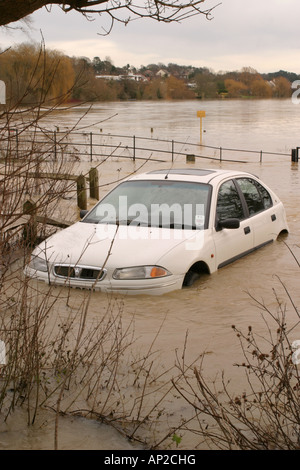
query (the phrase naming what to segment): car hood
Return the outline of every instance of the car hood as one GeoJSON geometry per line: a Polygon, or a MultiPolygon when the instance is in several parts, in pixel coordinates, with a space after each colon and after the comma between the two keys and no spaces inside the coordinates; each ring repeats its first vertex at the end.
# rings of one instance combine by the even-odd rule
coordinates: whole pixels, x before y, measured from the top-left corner
{"type": "Polygon", "coordinates": [[[194,237],[200,231],[182,230],[175,230],[164,228],[107,225],[101,224],[90,224],[82,222],[78,222],[73,225],[57,233],[46,240],[37,247],[34,252],[34,256],[45,256],[49,262],[72,265],[79,264],[87,266],[96,266],[113,268],[137,265],[148,265],[158,263],[161,258],[179,245],[187,242],[194,237]]]}

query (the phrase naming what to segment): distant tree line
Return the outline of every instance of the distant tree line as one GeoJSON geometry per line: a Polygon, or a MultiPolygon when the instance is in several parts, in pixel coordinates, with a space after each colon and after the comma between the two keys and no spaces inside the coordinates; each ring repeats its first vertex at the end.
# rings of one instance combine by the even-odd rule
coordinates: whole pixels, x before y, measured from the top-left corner
{"type": "Polygon", "coordinates": [[[39,45],[31,44],[22,44],[16,47],[0,52],[0,79],[6,83],[8,101],[13,103],[32,104],[36,102],[63,101],[85,101],[152,100],[208,99],[227,98],[286,98],[292,95],[291,82],[300,79],[299,75],[281,70],[273,73],[261,74],[250,67],[245,67],[240,71],[222,72],[216,73],[209,69],[204,67],[181,66],[177,64],[170,63],[166,65],[160,63],[143,66],[137,69],[129,64],[123,67],[116,67],[108,56],[102,61],[98,56],[91,60],[85,57],[69,57],[57,51],[47,50],[39,45]]]}

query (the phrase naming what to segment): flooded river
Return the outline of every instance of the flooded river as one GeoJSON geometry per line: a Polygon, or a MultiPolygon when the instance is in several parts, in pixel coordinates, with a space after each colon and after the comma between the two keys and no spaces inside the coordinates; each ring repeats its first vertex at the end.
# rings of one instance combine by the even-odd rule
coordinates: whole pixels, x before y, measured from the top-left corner
{"type": "MultiPolygon", "coordinates": [[[[97,104],[84,119],[81,125],[91,125],[105,133],[137,136],[199,143],[199,120],[196,116],[197,110],[205,110],[202,144],[206,145],[287,154],[281,157],[267,156],[261,164],[258,159],[245,164],[222,161],[206,160],[189,163],[175,160],[174,166],[218,167],[245,170],[257,175],[278,194],[285,205],[290,232],[284,243],[278,241],[222,269],[215,274],[202,278],[190,288],[158,297],[122,297],[123,320],[129,321],[133,314],[138,348],[147,350],[157,332],[161,328],[155,346],[162,368],[166,369],[174,364],[177,349],[181,350],[188,332],[187,356],[191,361],[205,351],[207,355],[204,364],[208,377],[224,371],[237,387],[241,387],[241,372],[233,364],[242,360],[239,343],[232,329],[232,325],[245,330],[250,325],[261,334],[265,334],[265,322],[253,298],[263,301],[270,309],[276,310],[277,306],[274,289],[287,305],[287,320],[294,322],[294,313],[285,295],[280,280],[287,286],[297,306],[300,300],[299,281],[299,269],[285,242],[300,261],[300,176],[298,164],[291,162],[291,149],[300,146],[300,106],[292,104],[291,100],[263,100],[259,101],[215,101],[142,103],[136,102],[97,104]]],[[[61,420],[60,447],[71,449],[128,449],[131,445],[112,430],[92,421],[68,418],[61,420]]],[[[50,448],[51,423],[34,430],[25,427],[21,414],[18,423],[4,429],[0,436],[0,449],[37,449],[50,448]]],[[[104,181],[112,181],[125,176],[139,167],[139,162],[117,160],[104,163],[100,168],[100,177],[104,181]]],[[[89,315],[98,316],[101,307],[107,300],[104,294],[97,292],[91,298],[89,315]]],[[[73,125],[82,113],[82,107],[66,112],[59,126],[73,125]]],[[[156,163],[149,161],[142,170],[165,167],[166,163],[156,163]]],[[[73,304],[81,294],[75,290],[71,292],[73,304]]],[[[57,125],[57,116],[48,120],[49,127],[57,125]]],[[[300,328],[294,330],[292,339],[300,339],[300,328]]],[[[85,162],[81,166],[86,170],[89,164],[85,162]]]]}

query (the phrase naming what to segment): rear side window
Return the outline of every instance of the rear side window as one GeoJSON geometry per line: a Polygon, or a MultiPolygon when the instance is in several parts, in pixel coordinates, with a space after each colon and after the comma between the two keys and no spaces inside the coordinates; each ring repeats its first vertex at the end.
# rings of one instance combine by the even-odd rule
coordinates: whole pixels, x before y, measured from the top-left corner
{"type": "Polygon", "coordinates": [[[243,206],[237,189],[232,179],[221,185],[218,195],[217,204],[217,208],[216,212],[217,214],[217,218],[219,221],[224,220],[230,218],[237,218],[240,220],[244,219],[244,215],[243,206]]]}
{"type": "Polygon", "coordinates": [[[268,209],[268,208],[272,207],[273,203],[272,199],[269,193],[262,185],[257,182],[255,182],[256,185],[261,196],[263,201],[264,209],[268,209]]]}
{"type": "Polygon", "coordinates": [[[250,216],[267,209],[272,206],[272,200],[270,195],[266,189],[262,185],[255,181],[250,178],[240,178],[236,180],[242,192],[246,202],[250,216]]]}

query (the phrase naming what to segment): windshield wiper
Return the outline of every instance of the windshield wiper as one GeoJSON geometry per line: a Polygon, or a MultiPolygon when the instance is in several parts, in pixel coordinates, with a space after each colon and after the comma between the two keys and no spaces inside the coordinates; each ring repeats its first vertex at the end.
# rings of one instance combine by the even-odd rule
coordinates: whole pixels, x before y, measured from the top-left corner
{"type": "Polygon", "coordinates": [[[173,229],[186,230],[195,230],[203,228],[195,225],[191,225],[179,223],[173,223],[175,222],[163,224],[162,223],[156,224],[151,224],[151,222],[146,221],[142,221],[135,218],[131,219],[114,219],[108,220],[90,219],[88,218],[81,221],[81,222],[95,224],[104,224],[122,226],[148,227],[159,228],[173,229]]]}

